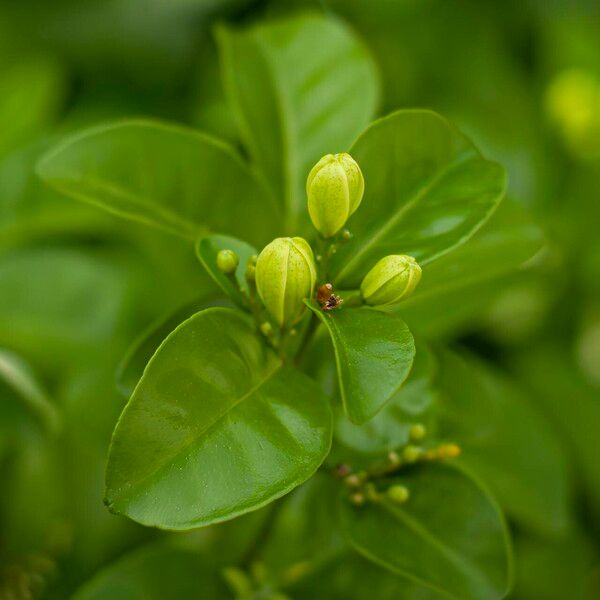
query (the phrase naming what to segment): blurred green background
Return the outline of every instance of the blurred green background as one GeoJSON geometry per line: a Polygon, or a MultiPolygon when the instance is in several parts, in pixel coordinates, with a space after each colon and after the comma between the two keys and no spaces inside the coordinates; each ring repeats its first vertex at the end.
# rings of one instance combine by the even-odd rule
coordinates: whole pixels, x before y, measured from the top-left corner
{"type": "MultiPolygon", "coordinates": [[[[230,530],[227,525],[179,535],[150,530],[108,513],[102,503],[104,463],[112,429],[126,399],[115,387],[115,371],[132,341],[154,322],[199,297],[216,291],[185,243],[172,236],[123,221],[46,189],[33,172],[38,158],[68,132],[117,117],[150,116],[191,125],[239,145],[233,116],[224,99],[213,30],[221,22],[245,24],[306,10],[323,12],[346,21],[371,51],[381,74],[380,114],[402,107],[429,107],[445,115],[469,135],[488,157],[500,161],[509,171],[509,197],[530,209],[545,235],[544,248],[521,269],[461,289],[407,315],[408,322],[432,340],[465,346],[493,365],[548,421],[556,448],[556,479],[565,482],[566,508],[556,521],[535,529],[513,524],[516,560],[515,598],[533,600],[598,597],[600,533],[600,82],[600,5],[597,0],[330,0],[326,1],[172,0],[2,0],[0,8],[0,599],[67,598],[119,559],[148,586],[161,589],[161,570],[181,588],[166,587],[163,598],[219,597],[221,581],[211,570],[199,583],[185,583],[184,571],[191,566],[199,573],[237,562],[260,517],[251,516],[230,530]],[[28,404],[14,400],[14,372],[27,379],[28,404]],[[177,538],[170,556],[153,556],[155,543],[177,538]]],[[[340,582],[355,568],[351,560],[334,571],[340,582]]],[[[121,593],[133,582],[119,582],[118,573],[112,585],[121,593]]],[[[89,594],[85,598],[147,597],[89,594]]],[[[397,597],[392,585],[380,597],[397,597]]],[[[366,598],[370,587],[352,592],[366,598]]]]}

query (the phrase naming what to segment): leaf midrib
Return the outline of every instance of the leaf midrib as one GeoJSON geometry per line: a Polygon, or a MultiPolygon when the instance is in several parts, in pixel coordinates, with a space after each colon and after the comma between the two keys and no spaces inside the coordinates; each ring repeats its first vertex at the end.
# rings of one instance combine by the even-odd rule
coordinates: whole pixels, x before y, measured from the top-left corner
{"type": "MultiPolygon", "coordinates": [[[[400,507],[384,501],[379,505],[386,511],[399,520],[418,536],[422,538],[432,546],[437,549],[442,556],[452,565],[483,589],[490,590],[490,585],[481,574],[478,568],[472,564],[470,560],[458,554],[417,520],[411,516],[400,507]]],[[[454,594],[453,590],[448,592],[454,594]]]]}
{"type": "MultiPolygon", "coordinates": [[[[351,271],[351,267],[358,261],[383,237],[399,223],[407,212],[408,212],[419,202],[449,173],[460,165],[477,156],[472,149],[467,149],[460,153],[450,162],[427,180],[398,210],[393,217],[385,221],[383,226],[374,233],[371,237],[367,239],[354,255],[347,261],[336,277],[338,280],[342,280],[344,276],[351,271]]],[[[423,265],[431,261],[431,259],[422,262],[423,265]]]]}
{"type": "Polygon", "coordinates": [[[116,492],[110,500],[110,504],[113,505],[124,496],[130,498],[139,487],[150,479],[152,479],[160,473],[165,468],[196,444],[200,439],[209,434],[210,431],[243,402],[252,396],[263,386],[275,376],[282,368],[282,363],[278,363],[274,369],[270,372],[256,384],[232,403],[221,413],[206,427],[201,431],[194,434],[173,454],[161,462],[156,468],[134,483],[127,485],[116,492]]]}

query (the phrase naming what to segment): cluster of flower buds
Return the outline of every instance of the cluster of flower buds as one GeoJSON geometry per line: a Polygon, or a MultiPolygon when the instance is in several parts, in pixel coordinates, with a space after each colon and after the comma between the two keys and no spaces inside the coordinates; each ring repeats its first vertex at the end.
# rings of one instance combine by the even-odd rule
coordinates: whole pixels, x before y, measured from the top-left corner
{"type": "MultiPolygon", "coordinates": [[[[251,257],[246,266],[245,276],[248,283],[258,294],[272,321],[282,329],[291,328],[301,317],[305,309],[304,300],[314,297],[317,278],[317,265],[321,259],[319,254],[316,262],[310,245],[301,237],[276,238],[264,248],[258,256],[251,257]]],[[[347,153],[325,155],[317,162],[308,175],[307,182],[308,211],[315,227],[321,235],[320,244],[329,244],[327,255],[334,254],[337,240],[327,241],[336,236],[339,243],[349,242],[353,235],[344,226],[349,218],[358,208],[362,200],[365,188],[364,177],[356,161],[347,153]]],[[[360,287],[362,302],[372,306],[396,304],[410,295],[418,284],[421,276],[421,269],[413,257],[404,255],[390,255],[379,260],[365,276],[360,287]]],[[[317,299],[323,310],[331,310],[339,307],[343,299],[333,293],[333,286],[326,282],[318,288],[317,299]]],[[[239,259],[233,251],[225,249],[219,252],[216,259],[219,270],[233,277],[238,267],[239,259]]],[[[270,327],[269,323],[262,322],[261,327],[270,327]]]]}

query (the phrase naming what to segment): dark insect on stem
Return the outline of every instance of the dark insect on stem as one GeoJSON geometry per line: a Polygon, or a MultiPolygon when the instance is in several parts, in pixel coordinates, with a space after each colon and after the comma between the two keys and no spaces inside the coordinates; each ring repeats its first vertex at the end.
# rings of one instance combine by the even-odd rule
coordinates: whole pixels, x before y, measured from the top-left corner
{"type": "Polygon", "coordinates": [[[318,288],[316,296],[320,306],[322,310],[328,311],[336,308],[344,301],[341,297],[334,294],[333,291],[333,287],[331,283],[326,283],[318,288]]]}

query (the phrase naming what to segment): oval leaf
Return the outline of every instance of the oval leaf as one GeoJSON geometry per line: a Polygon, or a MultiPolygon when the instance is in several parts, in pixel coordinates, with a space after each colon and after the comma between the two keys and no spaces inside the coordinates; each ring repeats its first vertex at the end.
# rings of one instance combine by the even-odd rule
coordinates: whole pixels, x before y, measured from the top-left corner
{"type": "Polygon", "coordinates": [[[149,363],[115,429],[108,462],[106,501],[111,510],[124,514],[141,523],[169,529],[186,529],[225,520],[258,508],[283,495],[311,476],[328,453],[331,439],[331,416],[329,406],[313,381],[295,369],[283,365],[256,334],[245,315],[227,308],[212,308],[195,315],[181,325],[165,340],[149,363]]]}
{"type": "MultiPolygon", "coordinates": [[[[377,455],[390,452],[409,442],[411,426],[416,423],[424,424],[430,432],[433,428],[436,404],[436,394],[433,383],[434,361],[432,354],[422,345],[418,345],[410,374],[400,389],[376,416],[367,423],[361,426],[353,424],[341,413],[336,417],[334,433],[336,441],[343,446],[335,445],[338,453],[344,448],[363,454],[377,455]]],[[[346,462],[345,458],[339,462],[346,462]]]]}
{"type": "Polygon", "coordinates": [[[360,207],[347,225],[354,235],[351,241],[340,246],[331,263],[332,273],[340,287],[351,288],[358,287],[364,275],[381,257],[392,254],[406,254],[415,257],[421,265],[425,265],[468,239],[491,214],[501,199],[505,189],[505,173],[501,166],[483,158],[469,140],[436,113],[424,110],[402,110],[376,121],[357,139],[350,152],[360,165],[365,178],[365,196],[360,207]]]}
{"type": "Polygon", "coordinates": [[[545,417],[518,387],[472,355],[459,355],[446,351],[440,354],[440,390],[443,395],[439,412],[439,433],[446,438],[459,440],[463,452],[459,460],[485,480],[508,514],[524,525],[544,533],[564,532],[569,525],[569,485],[568,466],[560,443],[545,417]]]}
{"type": "Polygon", "coordinates": [[[409,374],[415,353],[414,341],[406,324],[397,316],[366,307],[325,312],[315,304],[306,302],[309,307],[325,325],[330,335],[335,352],[341,396],[345,412],[353,423],[362,424],[374,417],[398,390],[409,374]]]}
{"type": "Polygon", "coordinates": [[[242,291],[248,291],[248,286],[245,277],[245,273],[248,260],[252,255],[258,255],[257,250],[250,244],[232,237],[220,235],[211,235],[200,238],[196,245],[196,255],[213,279],[229,297],[242,307],[248,305],[242,291]],[[217,266],[217,256],[219,252],[225,249],[233,250],[238,255],[239,263],[235,273],[235,283],[231,278],[220,271],[217,266]]]}
{"type": "Polygon", "coordinates": [[[448,335],[448,331],[462,325],[473,326],[473,318],[481,314],[506,284],[506,278],[542,248],[543,235],[526,210],[509,198],[505,198],[492,217],[469,241],[456,250],[425,266],[422,279],[416,290],[408,299],[397,306],[397,311],[420,332],[448,335]],[[445,307],[444,311],[436,310],[442,302],[445,307]]]}
{"type": "Polygon", "coordinates": [[[352,506],[344,494],[341,503],[342,524],[354,548],[365,557],[417,582],[435,589],[448,597],[464,600],[490,600],[504,598],[510,586],[512,566],[508,534],[501,514],[494,501],[475,481],[460,470],[447,465],[433,463],[413,468],[386,482],[403,484],[410,489],[411,495],[406,504],[398,505],[384,499],[377,503],[369,503],[359,508],[352,506]]]}
{"type": "Polygon", "coordinates": [[[264,185],[229,146],[207,135],[187,128],[150,121],[135,120],[105,125],[86,130],[69,138],[43,158],[38,165],[38,173],[45,182],[58,191],[71,197],[97,205],[115,214],[167,230],[193,240],[209,230],[233,234],[259,244],[265,243],[273,236],[278,224],[278,213],[272,197],[264,185]]]}
{"type": "Polygon", "coordinates": [[[348,147],[373,116],[377,103],[379,86],[375,66],[366,49],[347,27],[335,19],[312,14],[283,19],[241,30],[219,29],[218,38],[226,93],[236,113],[242,134],[251,156],[272,184],[277,196],[282,199],[292,219],[302,218],[307,222],[304,187],[307,174],[315,162],[326,153],[339,152],[348,147]]]}

